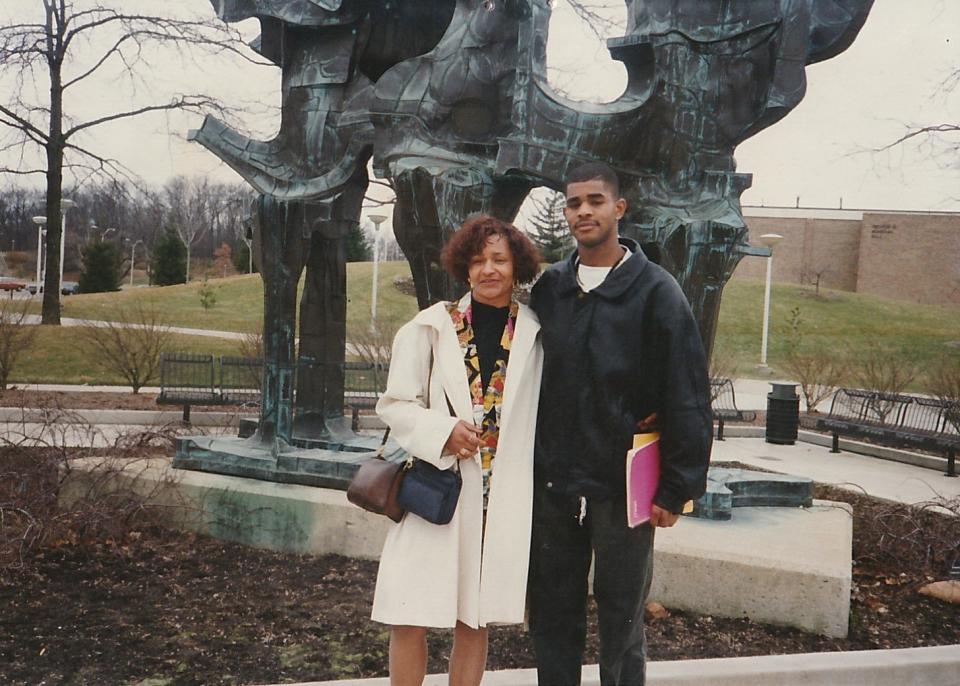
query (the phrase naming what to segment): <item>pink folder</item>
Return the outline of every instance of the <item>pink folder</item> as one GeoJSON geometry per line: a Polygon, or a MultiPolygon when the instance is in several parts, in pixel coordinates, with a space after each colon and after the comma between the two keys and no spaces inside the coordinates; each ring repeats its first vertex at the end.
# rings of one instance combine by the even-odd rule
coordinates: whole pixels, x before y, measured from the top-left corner
{"type": "Polygon", "coordinates": [[[635,434],[632,449],[626,453],[626,481],[627,525],[632,528],[650,520],[654,495],[657,489],[660,473],[659,432],[635,434]]]}

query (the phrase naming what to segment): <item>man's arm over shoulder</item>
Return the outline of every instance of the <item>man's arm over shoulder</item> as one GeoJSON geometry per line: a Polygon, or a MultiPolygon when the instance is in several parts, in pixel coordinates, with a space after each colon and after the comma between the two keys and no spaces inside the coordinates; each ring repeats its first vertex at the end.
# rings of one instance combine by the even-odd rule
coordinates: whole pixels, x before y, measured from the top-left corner
{"type": "Polygon", "coordinates": [[[685,296],[671,276],[656,288],[652,321],[656,343],[656,366],[659,376],[657,405],[661,439],[661,479],[655,499],[656,504],[672,513],[679,513],[686,502],[704,494],[712,440],[712,414],[710,404],[708,367],[698,327],[685,296]]]}
{"type": "Polygon", "coordinates": [[[555,264],[542,272],[532,288],[528,306],[536,313],[540,316],[540,310],[546,300],[550,298],[555,280],[555,264]]]}

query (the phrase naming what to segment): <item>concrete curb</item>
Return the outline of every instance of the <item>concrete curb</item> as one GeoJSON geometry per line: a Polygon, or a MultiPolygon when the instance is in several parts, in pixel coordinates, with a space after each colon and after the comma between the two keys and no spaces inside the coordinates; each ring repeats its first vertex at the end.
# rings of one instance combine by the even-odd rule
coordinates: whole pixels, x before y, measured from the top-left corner
{"type": "MultiPolygon", "coordinates": [[[[947,463],[945,458],[917,453],[841,438],[839,444],[840,450],[933,470],[944,471],[947,463]]],[[[765,438],[765,427],[750,425],[734,425],[726,424],[724,428],[724,438],[765,438]]],[[[829,448],[832,446],[832,436],[828,434],[821,434],[813,431],[801,429],[798,433],[798,441],[829,448]]]]}
{"type": "MultiPolygon", "coordinates": [[[[14,408],[2,407],[0,411],[0,423],[35,423],[40,424],[53,421],[63,424],[117,425],[159,426],[181,422],[182,414],[180,410],[159,410],[155,411],[143,410],[118,410],[50,409],[14,408]]],[[[235,412],[192,412],[190,425],[199,426],[238,426],[240,417],[250,416],[256,418],[255,414],[235,412]]]]}
{"type": "MultiPolygon", "coordinates": [[[[820,653],[659,662],[648,663],[647,680],[649,686],[956,686],[960,667],[960,645],[887,650],[820,653]]],[[[485,672],[482,686],[537,686],[535,669],[485,672]]],[[[300,683],[286,686],[389,686],[389,678],[300,683]]],[[[595,664],[583,667],[582,686],[599,686],[599,670],[595,664]]],[[[424,682],[424,686],[444,686],[448,683],[446,675],[429,675],[424,682]]]]}

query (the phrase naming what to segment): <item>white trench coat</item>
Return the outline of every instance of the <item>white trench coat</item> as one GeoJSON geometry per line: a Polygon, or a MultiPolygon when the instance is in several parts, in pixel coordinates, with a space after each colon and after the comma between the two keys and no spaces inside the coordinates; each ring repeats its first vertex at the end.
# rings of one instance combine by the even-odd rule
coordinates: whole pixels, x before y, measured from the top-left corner
{"type": "MultiPolygon", "coordinates": [[[[437,526],[409,512],[389,531],[381,557],[371,619],[387,624],[453,628],[458,621],[474,628],[492,623],[518,623],[523,622],[531,530],[534,438],[542,362],[538,321],[532,311],[521,303],[508,362],[496,456],[493,463],[485,539],[481,541],[483,505],[481,468],[478,455],[461,461],[462,491],[451,523],[437,526]]],[[[472,403],[464,366],[463,353],[444,302],[426,308],[400,329],[395,338],[387,388],[376,408],[379,415],[391,428],[391,435],[406,451],[443,469],[452,468],[457,459],[440,453],[458,418],[473,423],[472,403]],[[450,416],[445,394],[458,416],[450,416]]],[[[457,305],[464,311],[471,300],[468,293],[457,305]]]]}

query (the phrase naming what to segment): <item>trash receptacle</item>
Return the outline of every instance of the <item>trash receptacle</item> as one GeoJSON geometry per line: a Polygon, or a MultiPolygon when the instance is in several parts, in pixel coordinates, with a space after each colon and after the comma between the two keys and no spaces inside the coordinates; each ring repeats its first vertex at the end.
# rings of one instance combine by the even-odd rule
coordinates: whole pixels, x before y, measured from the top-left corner
{"type": "Polygon", "coordinates": [[[794,445],[798,435],[800,397],[796,391],[797,383],[771,382],[773,389],[767,396],[766,441],[771,443],[785,445],[794,445]]]}

